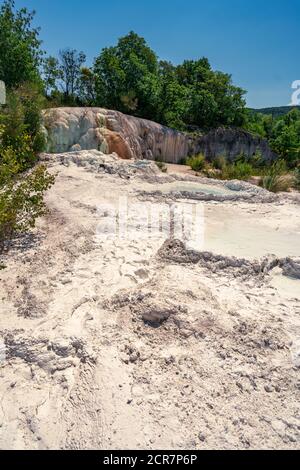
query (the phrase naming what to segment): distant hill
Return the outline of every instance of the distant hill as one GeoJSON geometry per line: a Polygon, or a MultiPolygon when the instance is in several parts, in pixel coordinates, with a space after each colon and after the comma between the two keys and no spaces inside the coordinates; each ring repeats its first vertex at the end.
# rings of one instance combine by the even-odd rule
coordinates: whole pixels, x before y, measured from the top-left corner
{"type": "Polygon", "coordinates": [[[250,111],[252,111],[256,113],[259,113],[267,115],[272,115],[274,118],[282,116],[286,114],[294,108],[298,108],[300,112],[300,106],[283,106],[281,107],[274,107],[258,109],[250,109],[250,111]]]}

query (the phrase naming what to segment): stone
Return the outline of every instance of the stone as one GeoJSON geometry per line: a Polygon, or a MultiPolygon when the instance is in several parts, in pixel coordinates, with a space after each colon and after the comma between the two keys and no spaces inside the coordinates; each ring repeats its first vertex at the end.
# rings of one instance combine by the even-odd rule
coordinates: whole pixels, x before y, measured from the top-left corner
{"type": "Polygon", "coordinates": [[[183,158],[203,152],[207,159],[212,159],[217,156],[224,155],[230,160],[241,154],[251,157],[259,150],[266,160],[271,160],[277,157],[272,152],[266,140],[254,136],[248,132],[240,129],[216,129],[204,135],[194,136],[172,129],[151,121],[100,108],[54,108],[43,111],[43,118],[44,124],[43,129],[47,142],[47,152],[56,153],[86,150],[97,150],[105,154],[116,153],[121,159],[150,160],[158,159],[168,163],[180,163],[183,158]]]}
{"type": "Polygon", "coordinates": [[[201,442],[205,442],[206,438],[206,436],[202,433],[200,432],[198,436],[198,437],[201,442]]]}

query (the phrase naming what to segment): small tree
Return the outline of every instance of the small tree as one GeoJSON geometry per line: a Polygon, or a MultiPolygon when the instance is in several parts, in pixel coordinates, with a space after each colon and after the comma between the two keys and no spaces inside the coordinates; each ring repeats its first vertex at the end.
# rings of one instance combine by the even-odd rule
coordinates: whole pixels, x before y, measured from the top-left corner
{"type": "Polygon", "coordinates": [[[35,222],[38,217],[45,213],[46,207],[43,198],[45,191],[50,188],[54,181],[54,177],[48,173],[45,165],[40,165],[26,173],[20,173],[22,166],[19,157],[13,147],[4,147],[2,138],[4,131],[3,125],[0,129],[0,256],[7,247],[8,249],[11,239],[18,233],[25,232],[35,226],[35,222]]]}
{"type": "Polygon", "coordinates": [[[2,108],[0,115],[0,124],[4,125],[2,140],[2,145],[7,147],[9,146],[13,148],[18,156],[19,161],[23,160],[23,166],[21,170],[29,167],[35,162],[37,153],[44,150],[45,142],[44,134],[41,130],[41,111],[44,106],[44,98],[40,93],[38,84],[25,83],[12,91],[9,91],[7,95],[7,102],[6,106],[2,108]]]}
{"type": "Polygon", "coordinates": [[[156,119],[159,93],[158,66],[158,61],[156,55],[147,44],[144,38],[140,37],[135,32],[131,32],[124,37],[120,38],[116,46],[103,49],[98,58],[96,58],[94,66],[94,72],[96,79],[96,86],[97,104],[106,107],[124,112],[128,112],[137,116],[156,119]]]}
{"type": "Polygon", "coordinates": [[[84,67],[81,70],[81,72],[79,84],[79,97],[81,102],[85,105],[89,106],[93,106],[94,105],[96,100],[95,81],[95,76],[93,72],[90,68],[84,67]]]}
{"type": "Polygon", "coordinates": [[[48,56],[44,61],[43,66],[43,77],[45,86],[46,94],[50,97],[53,92],[57,92],[58,88],[58,81],[62,78],[62,74],[60,68],[58,59],[52,56],[48,56]]]}
{"type": "Polygon", "coordinates": [[[74,98],[76,94],[79,90],[81,73],[81,69],[83,65],[86,60],[86,56],[83,52],[79,52],[74,49],[67,48],[59,52],[60,64],[59,68],[61,76],[62,84],[64,93],[66,98],[74,98]]]}

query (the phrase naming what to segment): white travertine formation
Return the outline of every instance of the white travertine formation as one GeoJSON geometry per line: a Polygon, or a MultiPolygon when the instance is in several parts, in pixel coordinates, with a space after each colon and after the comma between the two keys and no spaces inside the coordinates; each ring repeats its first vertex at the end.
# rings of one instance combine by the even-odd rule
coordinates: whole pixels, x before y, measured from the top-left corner
{"type": "Polygon", "coordinates": [[[44,112],[45,131],[47,135],[49,153],[96,149],[106,153],[116,153],[123,159],[150,159],[160,158],[166,161],[176,163],[182,158],[193,152],[195,144],[188,135],[163,126],[154,122],[125,115],[119,112],[98,108],[59,108],[48,110],[44,112]]]}
{"type": "Polygon", "coordinates": [[[178,163],[184,158],[199,153],[203,153],[207,159],[212,159],[218,156],[224,156],[231,160],[242,154],[251,158],[258,150],[266,160],[271,160],[277,157],[272,152],[266,140],[241,129],[231,129],[221,128],[213,130],[204,135],[193,136],[169,128],[148,120],[138,118],[102,108],[57,108],[44,111],[44,123],[48,146],[47,151],[53,153],[96,149],[106,154],[117,153],[121,159],[146,159],[151,160],[158,159],[170,163],[178,163]]]}

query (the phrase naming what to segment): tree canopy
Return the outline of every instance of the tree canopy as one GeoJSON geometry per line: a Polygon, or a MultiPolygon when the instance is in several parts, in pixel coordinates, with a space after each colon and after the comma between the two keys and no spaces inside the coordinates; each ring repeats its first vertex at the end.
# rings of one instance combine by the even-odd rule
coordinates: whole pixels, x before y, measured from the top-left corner
{"type": "Polygon", "coordinates": [[[3,80],[8,88],[15,87],[25,82],[40,82],[39,68],[42,61],[43,53],[41,50],[41,42],[39,38],[39,29],[32,26],[32,22],[36,12],[29,12],[25,7],[19,10],[15,10],[15,4],[13,0],[5,0],[0,9],[0,79],[3,80]]]}
{"type": "Polygon", "coordinates": [[[183,129],[191,127],[202,128],[214,127],[220,125],[243,125],[245,103],[243,97],[246,92],[232,84],[231,76],[220,72],[214,72],[211,68],[208,59],[204,58],[194,61],[188,60],[181,65],[175,66],[168,62],[159,61],[156,55],[147,44],[144,38],[140,37],[135,32],[131,32],[126,36],[121,38],[116,46],[103,49],[99,56],[95,61],[94,69],[96,88],[96,104],[150,119],[157,120],[161,123],[183,129]]]}
{"type": "Polygon", "coordinates": [[[96,102],[102,106],[137,115],[143,117],[153,117],[156,111],[159,94],[158,69],[158,60],[154,52],[150,49],[145,40],[131,31],[128,35],[120,39],[117,46],[103,49],[100,55],[95,61],[94,68],[94,72],[96,79],[96,102]]]}
{"type": "Polygon", "coordinates": [[[284,115],[279,115],[279,117],[275,118],[271,115],[267,115],[260,113],[249,111],[245,127],[254,134],[257,134],[267,139],[274,152],[283,157],[291,167],[298,164],[300,159],[300,109],[294,108],[284,115]]]}

